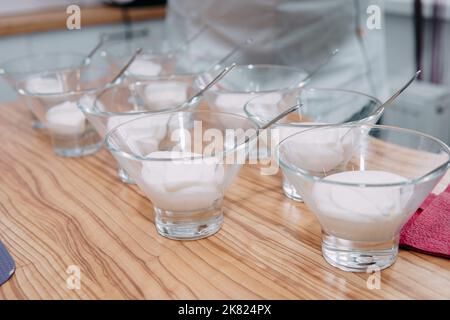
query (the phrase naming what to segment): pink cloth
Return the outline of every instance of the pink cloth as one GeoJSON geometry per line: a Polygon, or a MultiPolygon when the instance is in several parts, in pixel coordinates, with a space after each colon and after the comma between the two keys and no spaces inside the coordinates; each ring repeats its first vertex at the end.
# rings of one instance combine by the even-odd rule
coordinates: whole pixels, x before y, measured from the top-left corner
{"type": "Polygon", "coordinates": [[[450,185],[440,195],[430,194],[421,205],[417,211],[405,225],[401,231],[400,238],[400,247],[407,248],[429,254],[450,258],[450,185]]]}

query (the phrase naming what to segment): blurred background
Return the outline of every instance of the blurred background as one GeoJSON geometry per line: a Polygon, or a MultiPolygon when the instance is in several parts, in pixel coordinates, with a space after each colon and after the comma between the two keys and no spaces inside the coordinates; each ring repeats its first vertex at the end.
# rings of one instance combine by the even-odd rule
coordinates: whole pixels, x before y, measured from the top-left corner
{"type": "MultiPolygon", "coordinates": [[[[327,36],[321,31],[296,46],[287,46],[290,50],[284,50],[281,42],[286,42],[293,35],[300,34],[304,27],[286,23],[283,18],[274,23],[261,15],[273,1],[267,0],[254,0],[241,12],[242,16],[237,17],[232,12],[239,2],[227,1],[227,8],[224,1],[193,1],[167,1],[122,0],[112,1],[90,0],[79,1],[58,0],[1,1],[0,6],[0,63],[16,57],[32,54],[59,51],[89,52],[104,34],[111,39],[125,39],[146,36],[150,33],[155,37],[171,37],[172,42],[183,41],[205,22],[210,26],[210,39],[217,38],[217,47],[241,41],[247,36],[246,31],[255,36],[255,30],[263,28],[258,24],[265,20],[269,24],[282,24],[287,26],[277,42],[277,33],[272,33],[272,41],[262,41],[258,51],[266,59],[270,52],[279,52],[275,62],[281,64],[293,64],[308,68],[300,63],[308,60],[314,65],[321,57],[304,57],[308,55],[308,48],[327,36]],[[81,30],[68,30],[66,24],[67,14],[66,7],[75,3],[81,7],[81,30]],[[240,21],[244,21],[242,29],[238,29],[240,21]],[[278,43],[272,50],[268,49],[274,43],[278,43]]],[[[416,129],[428,133],[450,143],[450,0],[387,0],[381,1],[349,0],[357,12],[355,21],[352,25],[363,40],[362,49],[368,60],[377,62],[370,67],[378,75],[371,80],[380,90],[368,93],[383,98],[395,89],[419,68],[423,70],[422,77],[403,95],[399,98],[394,107],[388,109],[381,120],[382,123],[416,129]],[[366,9],[373,3],[381,8],[381,29],[373,31],[367,29],[365,22],[368,16],[366,9]]],[[[293,21],[306,10],[311,10],[312,3],[323,3],[323,8],[327,10],[337,19],[345,19],[345,14],[335,15],[336,10],[332,5],[337,1],[329,0],[302,1],[293,1],[277,8],[278,12],[290,12],[293,21]]],[[[15,92],[0,78],[0,103],[17,99],[15,92]]],[[[352,52],[344,49],[336,63],[352,59],[352,52]]],[[[199,43],[200,50],[216,50],[208,45],[199,43]]],[[[316,20],[316,10],[303,15],[316,20]]],[[[321,23],[325,30],[333,29],[333,25],[325,26],[325,19],[321,23]]],[[[351,66],[347,63],[347,68],[359,69],[358,65],[351,66]]],[[[329,79],[333,79],[333,69],[331,65],[329,79]]],[[[328,87],[331,81],[325,82],[328,87]]],[[[323,77],[328,78],[325,71],[323,77]]]]}

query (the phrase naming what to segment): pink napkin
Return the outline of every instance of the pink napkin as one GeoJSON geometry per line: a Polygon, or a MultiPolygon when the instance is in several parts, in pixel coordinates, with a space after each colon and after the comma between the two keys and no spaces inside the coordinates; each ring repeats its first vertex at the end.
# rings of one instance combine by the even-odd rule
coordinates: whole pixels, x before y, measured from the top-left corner
{"type": "Polygon", "coordinates": [[[430,194],[421,205],[417,211],[405,225],[401,231],[400,238],[400,246],[406,248],[429,254],[450,258],[450,185],[440,195],[430,194]]]}

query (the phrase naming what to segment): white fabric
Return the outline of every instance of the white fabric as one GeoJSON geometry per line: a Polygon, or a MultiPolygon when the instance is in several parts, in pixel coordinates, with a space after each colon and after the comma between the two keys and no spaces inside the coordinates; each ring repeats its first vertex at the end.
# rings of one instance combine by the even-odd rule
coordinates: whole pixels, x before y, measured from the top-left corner
{"type": "Polygon", "coordinates": [[[259,44],[248,47],[244,53],[232,59],[242,63],[272,63],[298,66],[311,71],[335,48],[339,48],[340,52],[314,80],[311,85],[324,87],[345,88],[361,91],[384,99],[388,93],[385,74],[384,29],[384,16],[381,30],[368,30],[366,26],[367,15],[366,10],[368,6],[373,4],[382,6],[382,0],[334,0],[229,0],[225,1],[215,0],[169,0],[166,22],[171,41],[177,42],[185,40],[205,24],[209,26],[207,33],[201,36],[190,49],[190,55],[194,57],[197,64],[202,63],[207,55],[212,55],[219,59],[250,36],[259,44]],[[357,39],[357,20],[362,28],[363,38],[362,46],[357,39]]]}

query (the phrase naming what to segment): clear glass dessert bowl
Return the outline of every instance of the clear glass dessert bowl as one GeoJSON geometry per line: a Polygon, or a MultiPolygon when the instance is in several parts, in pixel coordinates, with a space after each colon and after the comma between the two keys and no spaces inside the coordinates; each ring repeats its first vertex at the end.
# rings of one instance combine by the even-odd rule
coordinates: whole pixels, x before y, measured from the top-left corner
{"type": "Polygon", "coordinates": [[[154,208],[156,230],[163,236],[174,239],[183,240],[199,239],[212,235],[220,229],[223,219],[223,203],[224,195],[238,173],[241,166],[245,161],[249,148],[256,140],[257,125],[247,118],[238,115],[207,111],[183,111],[144,116],[118,126],[106,135],[105,144],[117,160],[153,204],[154,208]]]}
{"type": "MultiPolygon", "coordinates": [[[[21,89],[25,90],[27,89],[44,93],[52,92],[59,89],[59,83],[49,80],[45,80],[40,81],[33,77],[33,74],[38,74],[44,72],[49,72],[59,70],[62,72],[70,72],[67,70],[72,70],[79,67],[84,63],[85,55],[80,53],[68,52],[50,52],[40,54],[28,55],[11,59],[4,62],[0,62],[0,73],[11,87],[17,91],[21,89]]],[[[42,128],[42,125],[31,111],[32,122],[33,128],[42,128]]]]}
{"type": "MultiPolygon", "coordinates": [[[[384,110],[381,106],[381,102],[377,99],[365,94],[353,91],[338,89],[312,88],[292,88],[272,93],[257,96],[248,101],[244,107],[245,114],[261,126],[267,123],[277,115],[295,104],[300,103],[302,107],[279,121],[269,129],[260,134],[258,151],[260,158],[269,157],[278,143],[290,135],[315,127],[325,126],[330,124],[355,123],[375,124],[381,116],[384,110]]],[[[286,196],[297,201],[302,201],[301,195],[283,174],[282,181],[283,191],[286,196]]]]}
{"type": "Polygon", "coordinates": [[[132,78],[139,79],[162,75],[168,75],[173,74],[177,59],[178,50],[162,38],[150,37],[141,38],[118,41],[113,41],[106,44],[101,54],[110,63],[112,67],[118,70],[128,61],[138,48],[142,48],[143,52],[134,61],[127,70],[125,74],[132,78]]]}
{"type": "MultiPolygon", "coordinates": [[[[79,104],[80,109],[99,134],[103,140],[107,133],[116,127],[123,123],[146,115],[155,114],[184,109],[195,109],[201,101],[200,98],[188,104],[184,103],[196,93],[197,89],[192,86],[190,79],[183,76],[174,76],[166,77],[160,76],[150,80],[146,80],[134,82],[126,79],[121,82],[104,89],[101,95],[97,96],[93,95],[91,99],[93,104],[79,104]]],[[[119,166],[118,175],[121,181],[129,184],[134,183],[125,170],[119,166]]]]}
{"type": "MultiPolygon", "coordinates": [[[[227,75],[209,90],[205,94],[205,100],[208,104],[211,110],[239,114],[245,116],[244,110],[244,106],[249,100],[257,95],[265,93],[275,93],[281,90],[301,86],[308,75],[306,71],[296,68],[287,66],[263,64],[257,64],[253,65],[238,65],[231,70],[227,75]]],[[[200,88],[204,88],[217,74],[219,70],[214,70],[202,74],[198,76],[195,83],[200,88]]]]}
{"type": "MultiPolygon", "coordinates": [[[[87,155],[96,152],[101,146],[101,139],[79,108],[78,104],[92,104],[92,97],[109,85],[111,80],[114,76],[113,71],[105,60],[101,58],[91,59],[90,64],[84,64],[80,66],[75,61],[70,68],[51,70],[39,73],[33,73],[18,83],[18,92],[24,98],[28,107],[41,122],[46,132],[50,135],[54,152],[58,155],[66,157],[75,157],[87,155]]],[[[78,63],[78,55],[73,57],[78,63]]]]}
{"type": "Polygon", "coordinates": [[[291,135],[282,141],[277,148],[277,157],[282,170],[289,180],[302,195],[305,203],[315,215],[322,228],[322,253],[327,262],[343,270],[359,272],[369,272],[384,269],[393,264],[397,257],[400,230],[413,214],[450,167],[450,148],[441,141],[431,136],[412,130],[385,126],[358,124],[314,128],[291,135]]]}

